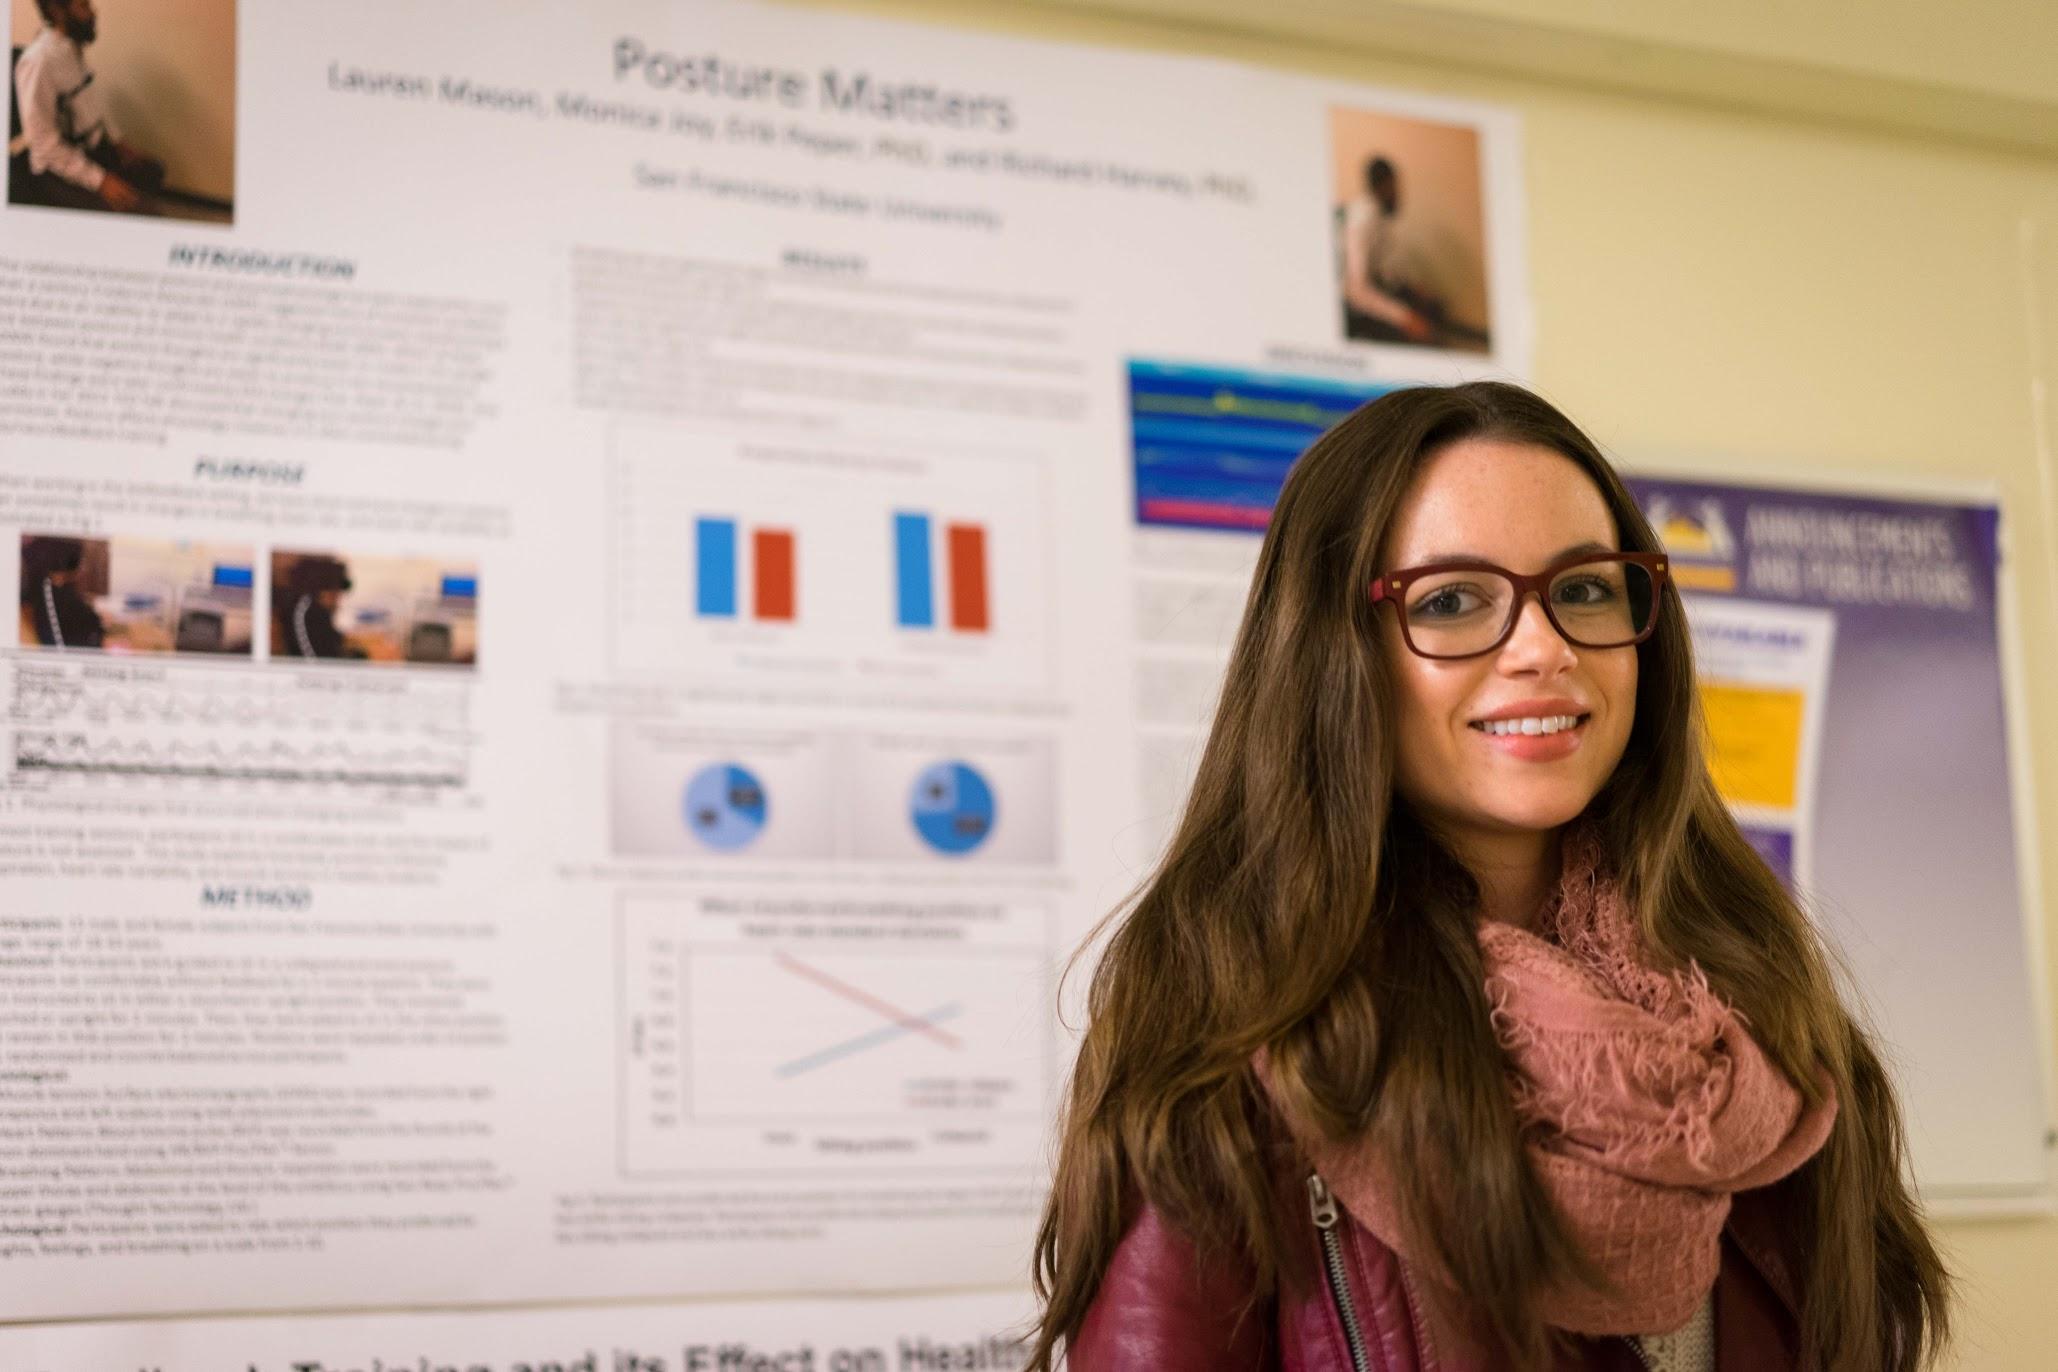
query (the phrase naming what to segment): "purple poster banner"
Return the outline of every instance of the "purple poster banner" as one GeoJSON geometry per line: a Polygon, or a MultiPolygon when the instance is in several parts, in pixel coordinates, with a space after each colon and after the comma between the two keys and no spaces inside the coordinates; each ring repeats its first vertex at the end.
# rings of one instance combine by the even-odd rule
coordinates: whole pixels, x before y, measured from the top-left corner
{"type": "Polygon", "coordinates": [[[1704,624],[1749,622],[1748,615],[1821,626],[1828,671],[1807,695],[1810,785],[1797,796],[1791,822],[1768,824],[1739,813],[1767,860],[1792,879],[1796,834],[1812,854],[1796,892],[1847,960],[1905,1084],[1917,1176],[1932,1193],[2031,1195],[2048,1185],[2045,1106],[2025,937],[1998,598],[2001,529],[1996,505],[1632,476],[1630,489],[1664,540],[1699,643],[1704,624]]]}

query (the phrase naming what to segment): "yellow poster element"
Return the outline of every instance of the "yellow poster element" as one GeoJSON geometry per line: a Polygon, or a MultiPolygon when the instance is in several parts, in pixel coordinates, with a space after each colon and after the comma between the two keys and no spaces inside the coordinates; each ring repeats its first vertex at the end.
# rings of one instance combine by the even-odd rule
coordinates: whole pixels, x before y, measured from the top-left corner
{"type": "Polygon", "coordinates": [[[1801,751],[1805,693],[1797,689],[1739,685],[1704,681],[1700,689],[1708,726],[1709,764],[1718,791],[1728,803],[1787,808],[1795,804],[1801,751]]]}

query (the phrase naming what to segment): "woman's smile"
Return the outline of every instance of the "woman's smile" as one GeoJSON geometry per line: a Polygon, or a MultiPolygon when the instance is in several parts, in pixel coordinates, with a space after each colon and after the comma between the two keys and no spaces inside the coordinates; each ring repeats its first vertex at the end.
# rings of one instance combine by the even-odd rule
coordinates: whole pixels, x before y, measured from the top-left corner
{"type": "Polygon", "coordinates": [[[1582,745],[1585,727],[1591,718],[1590,714],[1534,716],[1496,722],[1491,726],[1476,721],[1469,727],[1481,735],[1481,741],[1503,755],[1526,761],[1552,761],[1572,756],[1582,745]]]}
{"type": "Polygon", "coordinates": [[[1520,699],[1469,721],[1468,730],[1479,735],[1482,743],[1504,756],[1528,762],[1547,762],[1568,758],[1580,750],[1592,712],[1580,701],[1561,696],[1520,699]]]}

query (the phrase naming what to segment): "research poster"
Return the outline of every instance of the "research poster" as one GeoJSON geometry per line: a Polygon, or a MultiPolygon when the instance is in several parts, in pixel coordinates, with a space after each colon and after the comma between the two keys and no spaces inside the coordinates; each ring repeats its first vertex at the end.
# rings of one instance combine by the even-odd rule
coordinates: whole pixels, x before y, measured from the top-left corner
{"type": "Polygon", "coordinates": [[[1063,958],[1142,875],[1170,821],[1273,492],[1306,439],[1387,386],[1528,372],[1519,126],[1500,109],[1208,63],[1035,44],[746,3],[444,4],[101,0],[90,31],[50,32],[30,0],[12,0],[16,121],[0,241],[0,561],[19,611],[0,657],[0,1320],[0,1365],[27,1368],[951,1369],[1012,1367],[1054,1107],[1071,1051],[1058,1003],[1063,958]]]}

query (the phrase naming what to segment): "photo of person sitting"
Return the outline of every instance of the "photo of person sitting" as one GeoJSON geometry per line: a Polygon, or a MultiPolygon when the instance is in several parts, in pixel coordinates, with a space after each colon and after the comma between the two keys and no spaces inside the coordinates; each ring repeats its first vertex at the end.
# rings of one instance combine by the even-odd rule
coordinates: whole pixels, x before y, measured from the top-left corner
{"type": "Polygon", "coordinates": [[[232,36],[234,0],[217,0],[197,30],[183,23],[176,43],[153,31],[168,17],[125,0],[31,0],[17,0],[10,128],[9,200],[12,204],[229,222],[233,173],[233,38],[211,43],[223,20],[232,36]],[[124,38],[117,54],[101,54],[104,23],[124,38]],[[140,136],[124,130],[130,116],[147,129],[140,136]]]}
{"type": "Polygon", "coordinates": [[[274,549],[271,556],[271,657],[278,661],[349,661],[391,666],[404,665],[470,668],[476,664],[478,645],[478,572],[471,560],[353,552],[274,549]]]}
{"type": "Polygon", "coordinates": [[[1449,347],[1478,347],[1486,341],[1485,330],[1456,320],[1440,286],[1421,258],[1405,250],[1408,226],[1402,218],[1401,180],[1393,161],[1377,155],[1365,163],[1365,194],[1339,207],[1345,335],[1350,338],[1449,347]]]}
{"type": "Polygon", "coordinates": [[[163,162],[123,141],[86,59],[86,50],[99,36],[92,0],[36,0],[44,25],[14,64],[14,85],[32,184],[13,193],[15,203],[40,203],[69,208],[101,208],[125,213],[143,209],[143,197],[162,188],[165,169],[163,162]]]}
{"type": "Polygon", "coordinates": [[[70,537],[31,536],[23,539],[21,559],[20,602],[20,641],[26,646],[97,649],[106,645],[107,627],[84,590],[86,541],[70,537]]]}
{"type": "Polygon", "coordinates": [[[1382,111],[1331,109],[1332,233],[1343,337],[1352,340],[1472,352],[1489,351],[1489,307],[1478,133],[1469,127],[1405,118],[1382,111]]]}
{"type": "Polygon", "coordinates": [[[1347,337],[1426,343],[1436,333],[1430,317],[1442,309],[1433,295],[1404,279],[1398,250],[1400,197],[1399,177],[1390,159],[1374,157],[1365,164],[1365,193],[1340,207],[1343,288],[1347,337]]]}
{"type": "Polygon", "coordinates": [[[282,569],[275,560],[275,569],[284,571],[283,577],[275,576],[273,591],[274,625],[272,644],[274,657],[313,659],[369,659],[374,655],[369,646],[338,628],[337,614],[344,594],[354,586],[346,564],[333,556],[303,554],[282,569]]]}
{"type": "Polygon", "coordinates": [[[195,654],[248,657],[252,648],[253,549],[243,545],[131,536],[89,537],[37,532],[24,534],[20,541],[19,642],[21,646],[127,654],[195,654]]]}

